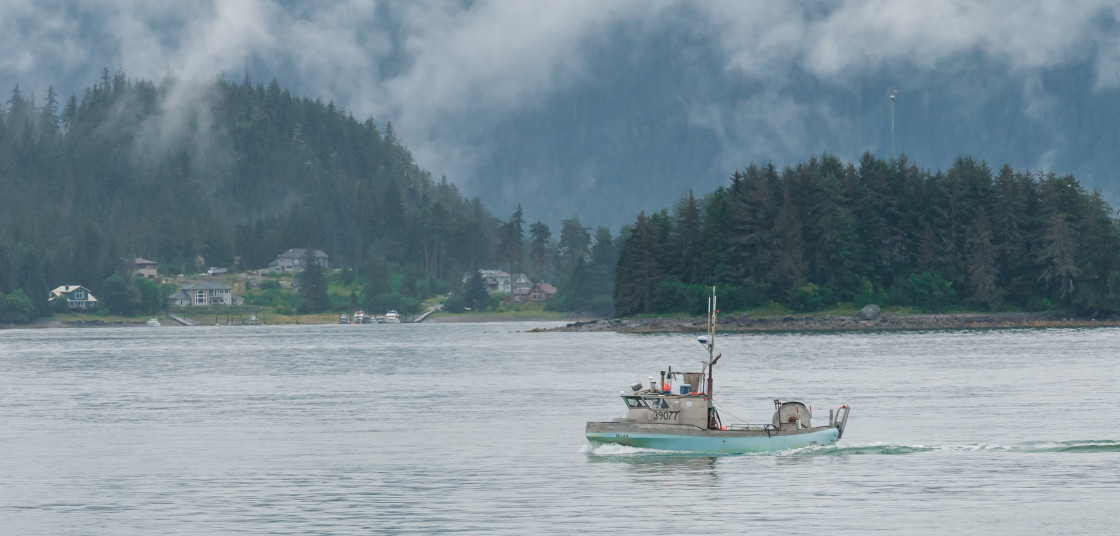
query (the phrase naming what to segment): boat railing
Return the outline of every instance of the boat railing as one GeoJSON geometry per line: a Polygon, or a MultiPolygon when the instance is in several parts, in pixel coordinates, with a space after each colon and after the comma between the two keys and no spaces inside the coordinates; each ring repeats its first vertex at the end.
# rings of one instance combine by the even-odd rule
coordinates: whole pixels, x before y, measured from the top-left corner
{"type": "Polygon", "coordinates": [[[837,439],[838,440],[842,437],[846,424],[850,410],[850,407],[845,404],[841,406],[838,410],[834,411],[830,409],[830,416],[829,421],[831,427],[836,427],[839,432],[837,439]]]}

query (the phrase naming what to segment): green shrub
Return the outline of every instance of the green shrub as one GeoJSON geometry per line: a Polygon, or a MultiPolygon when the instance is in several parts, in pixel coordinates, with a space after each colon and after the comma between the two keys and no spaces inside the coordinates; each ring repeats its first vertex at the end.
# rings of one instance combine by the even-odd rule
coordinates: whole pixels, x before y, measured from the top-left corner
{"type": "Polygon", "coordinates": [[[911,274],[908,279],[910,292],[914,305],[926,312],[941,313],[955,300],[956,294],[951,283],[937,274],[926,271],[919,274],[911,274]]]}
{"type": "Polygon", "coordinates": [[[790,299],[790,306],[794,311],[801,312],[809,312],[821,310],[824,305],[824,301],[822,297],[818,286],[810,282],[803,285],[793,292],[790,299]]]}
{"type": "Polygon", "coordinates": [[[465,299],[459,294],[454,294],[443,300],[444,310],[448,312],[456,314],[465,312],[465,299]]]}

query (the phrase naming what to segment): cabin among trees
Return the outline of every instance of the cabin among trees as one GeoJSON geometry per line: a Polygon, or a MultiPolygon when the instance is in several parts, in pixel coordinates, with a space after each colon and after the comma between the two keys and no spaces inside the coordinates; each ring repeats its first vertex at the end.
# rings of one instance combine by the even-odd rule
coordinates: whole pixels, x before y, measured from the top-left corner
{"type": "Polygon", "coordinates": [[[329,269],[329,256],[321,250],[316,250],[310,251],[303,248],[294,248],[286,251],[277,256],[277,258],[269,264],[267,269],[262,270],[262,272],[278,271],[282,272],[291,271],[303,271],[307,266],[307,262],[314,262],[324,271],[329,269]]]}
{"type": "Polygon", "coordinates": [[[137,274],[152,280],[158,279],[158,262],[153,261],[134,256],[132,266],[133,264],[132,273],[137,274]]]}

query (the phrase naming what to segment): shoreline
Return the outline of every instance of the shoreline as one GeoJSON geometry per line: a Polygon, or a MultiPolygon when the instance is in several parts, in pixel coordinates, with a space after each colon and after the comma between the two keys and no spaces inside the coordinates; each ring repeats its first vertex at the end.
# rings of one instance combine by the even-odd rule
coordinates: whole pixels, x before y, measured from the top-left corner
{"type": "MultiPolygon", "coordinates": [[[[1120,317],[1084,318],[1066,314],[1038,313],[968,313],[957,314],[882,315],[877,319],[867,320],[854,316],[827,315],[800,317],[750,317],[745,314],[730,314],[718,320],[718,329],[722,332],[837,332],[980,329],[1120,327],[1120,317]]],[[[651,318],[594,320],[570,323],[562,327],[538,331],[575,332],[660,333],[706,331],[706,319],[702,317],[659,317],[651,318]]]]}
{"type": "MultiPolygon", "coordinates": [[[[857,316],[828,315],[795,317],[751,317],[743,312],[724,315],[719,321],[718,329],[723,332],[837,332],[1041,328],[1088,328],[1120,326],[1120,314],[1097,318],[1079,317],[1068,314],[1042,313],[970,313],[950,314],[882,315],[875,319],[863,319],[857,316]]],[[[706,331],[706,319],[701,317],[601,318],[530,318],[505,316],[500,314],[480,314],[474,315],[432,317],[424,323],[488,323],[567,322],[563,326],[547,328],[531,328],[527,332],[606,332],[629,333],[662,333],[706,331]]],[[[39,329],[117,327],[146,327],[145,321],[107,321],[97,320],[75,321],[42,320],[20,325],[0,325],[0,329],[34,328],[39,329]]],[[[331,324],[335,322],[296,322],[275,323],[299,325],[331,324]]],[[[162,327],[184,327],[175,322],[165,322],[162,327]]]]}

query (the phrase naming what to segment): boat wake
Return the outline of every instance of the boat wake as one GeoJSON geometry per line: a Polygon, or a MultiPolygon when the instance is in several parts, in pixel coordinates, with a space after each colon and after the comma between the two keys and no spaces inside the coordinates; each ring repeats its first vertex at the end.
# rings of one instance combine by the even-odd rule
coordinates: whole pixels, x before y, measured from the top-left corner
{"type": "Polygon", "coordinates": [[[1062,442],[1048,441],[1032,441],[1009,445],[975,444],[953,444],[907,445],[895,443],[876,443],[865,445],[856,445],[811,447],[780,452],[773,454],[789,456],[841,456],[864,455],[904,455],[943,451],[966,452],[1049,453],[1053,452],[1072,453],[1120,452],[1120,440],[1079,440],[1062,442]]]}
{"type": "Polygon", "coordinates": [[[675,455],[688,454],[682,452],[655,450],[609,443],[597,444],[587,443],[581,448],[581,452],[585,453],[592,456],[621,456],[644,455],[675,455]]]}
{"type": "Polygon", "coordinates": [[[1008,445],[972,444],[953,444],[907,445],[895,443],[874,443],[865,445],[825,446],[816,446],[772,452],[737,454],[717,454],[701,452],[667,451],[641,448],[612,444],[585,444],[580,451],[590,456],[606,458],[615,457],[710,457],[737,456],[766,456],[809,457],[817,456],[906,455],[932,452],[1053,453],[1087,453],[1120,452],[1120,440],[1079,440],[1062,442],[1046,441],[1034,441],[1008,445]]]}

